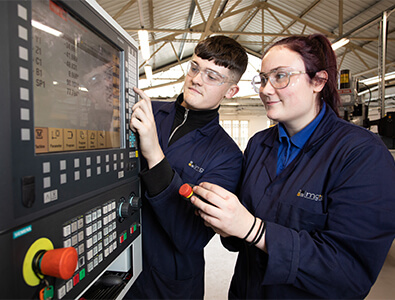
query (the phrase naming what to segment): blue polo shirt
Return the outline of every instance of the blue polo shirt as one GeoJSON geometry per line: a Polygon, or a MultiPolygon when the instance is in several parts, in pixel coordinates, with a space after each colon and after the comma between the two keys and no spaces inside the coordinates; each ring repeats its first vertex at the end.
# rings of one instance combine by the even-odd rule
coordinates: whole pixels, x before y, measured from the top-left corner
{"type": "Polygon", "coordinates": [[[278,150],[277,161],[277,175],[279,175],[292,161],[300,152],[307,141],[318,125],[322,119],[324,115],[326,110],[326,106],[325,101],[321,110],[318,116],[309,124],[303,129],[299,132],[290,138],[287,133],[285,127],[281,122],[278,127],[279,133],[279,139],[280,145],[278,150]]]}

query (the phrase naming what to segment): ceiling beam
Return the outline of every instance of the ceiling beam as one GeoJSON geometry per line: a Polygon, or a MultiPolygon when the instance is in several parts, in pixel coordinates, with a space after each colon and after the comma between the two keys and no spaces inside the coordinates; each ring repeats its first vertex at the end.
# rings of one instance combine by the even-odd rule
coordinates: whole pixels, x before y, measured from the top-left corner
{"type": "Polygon", "coordinates": [[[206,23],[206,21],[202,10],[198,2],[198,0],[194,0],[197,7],[200,15],[202,19],[204,24],[206,23]]]}
{"type": "Polygon", "coordinates": [[[275,11],[280,13],[296,21],[306,25],[315,30],[324,34],[329,37],[335,37],[335,35],[331,32],[323,28],[303,19],[297,16],[292,14],[287,11],[276,6],[268,3],[266,2],[258,2],[260,3],[255,3],[238,10],[227,13],[218,18],[217,22],[220,22],[222,18],[223,19],[240,13],[245,11],[249,11],[255,7],[266,8],[270,8],[275,11]]]}
{"type": "Polygon", "coordinates": [[[150,86],[141,90],[146,91],[152,89],[164,87],[171,85],[180,83],[184,82],[185,77],[183,74],[181,77],[174,81],[173,81],[166,83],[153,86],[150,86]]]}
{"type": "Polygon", "coordinates": [[[211,26],[213,25],[213,22],[215,18],[216,13],[220,5],[221,1],[222,0],[215,0],[215,1],[210,12],[209,18],[208,19],[205,25],[204,31],[200,38],[200,40],[206,39],[205,38],[209,35],[210,35],[211,26]]]}
{"type": "Polygon", "coordinates": [[[138,7],[139,15],[140,23],[140,27],[143,28],[145,27],[144,19],[143,6],[142,2],[141,1],[143,0],[138,0],[138,7]]]}
{"type": "Polygon", "coordinates": [[[328,37],[334,37],[334,34],[331,32],[323,28],[301,18],[297,16],[292,14],[285,10],[273,5],[266,2],[265,3],[261,3],[261,5],[272,9],[294,20],[303,24],[305,24],[309,27],[317,31],[322,33],[328,37]]]}
{"type": "MultiPolygon", "coordinates": [[[[252,13],[248,12],[245,13],[238,24],[234,29],[234,31],[239,32],[244,30],[248,25],[255,17],[258,13],[259,12],[259,8],[256,8],[252,13]]],[[[231,37],[236,40],[240,37],[239,36],[238,34],[236,35],[232,35],[231,37]]]]}
{"type": "Polygon", "coordinates": [[[149,16],[150,27],[153,28],[154,26],[154,17],[153,4],[153,0],[148,0],[149,16]]]}
{"type": "MultiPolygon", "coordinates": [[[[356,34],[356,33],[365,29],[373,25],[379,21],[381,19],[383,11],[382,13],[377,14],[373,17],[366,21],[360,24],[347,32],[343,34],[338,36],[333,42],[333,43],[343,38],[349,38],[352,34],[356,34]]],[[[395,9],[395,5],[393,5],[389,8],[388,9],[390,10],[395,9]]]]}
{"type": "Polygon", "coordinates": [[[139,69],[143,67],[151,58],[155,56],[155,54],[161,50],[167,43],[168,42],[166,42],[162,44],[156,51],[152,53],[148,60],[144,61],[143,62],[139,67],[139,69]]]}
{"type": "MultiPolygon", "coordinates": [[[[172,36],[165,37],[159,40],[159,39],[154,42],[154,43],[159,41],[171,39],[178,35],[185,33],[204,33],[204,29],[191,28],[189,29],[172,29],[156,28],[152,29],[148,28],[145,28],[146,31],[151,32],[169,32],[173,33],[172,36]]],[[[223,34],[228,35],[226,34],[233,35],[231,34],[239,35],[243,35],[264,36],[274,36],[283,37],[291,35],[289,34],[272,33],[264,32],[253,32],[231,31],[225,31],[220,30],[216,31],[211,31],[211,34],[223,34]]],[[[125,29],[128,33],[137,32],[141,29],[135,28],[131,28],[125,27],[125,29]]]]}
{"type": "Polygon", "coordinates": [[[238,0],[237,2],[236,0],[236,4],[235,2],[232,7],[228,10],[228,12],[232,12],[234,8],[238,6],[241,2],[243,0],[238,0]]]}
{"type": "Polygon", "coordinates": [[[367,69],[370,69],[370,66],[366,63],[364,59],[362,59],[362,58],[354,48],[351,48],[352,51],[360,61],[364,64],[367,69]]]}
{"type": "MultiPolygon", "coordinates": [[[[368,74],[377,74],[378,67],[375,67],[370,69],[354,74],[353,75],[353,76],[358,77],[364,76],[368,74]]],[[[395,66],[395,62],[391,62],[391,63],[386,64],[386,69],[390,67],[394,67],[395,66]]]]}
{"type": "Polygon", "coordinates": [[[236,11],[234,10],[233,9],[235,6],[232,6],[232,9],[228,11],[221,16],[218,17],[216,21],[219,22],[220,22],[224,19],[244,12],[247,11],[247,12],[252,10],[256,8],[256,7],[260,7],[260,3],[255,3],[237,10],[236,11]]]}
{"type": "Polygon", "coordinates": [[[172,42],[170,42],[170,44],[171,46],[177,61],[178,61],[178,64],[180,64],[180,58],[179,58],[176,50],[172,42]]]}
{"type": "Polygon", "coordinates": [[[137,1],[135,0],[130,0],[127,4],[122,7],[113,17],[116,21],[129,7],[130,7],[137,1]]]}
{"type": "MultiPolygon", "coordinates": [[[[181,41],[184,39],[176,39],[175,36],[186,33],[204,33],[203,29],[200,29],[195,26],[188,29],[181,29],[149,28],[144,28],[149,32],[169,32],[173,33],[173,34],[154,41],[150,43],[151,45],[165,41],[174,41],[176,40],[181,41]]],[[[237,35],[263,36],[280,37],[286,37],[291,35],[289,34],[280,33],[260,32],[256,32],[234,31],[211,31],[212,34],[237,35]]],[[[378,37],[349,37],[350,40],[361,41],[378,41],[378,37]]],[[[130,33],[138,32],[142,28],[131,28],[125,27],[125,30],[130,33]]],[[[387,41],[395,41],[395,38],[388,38],[387,41]]],[[[300,35],[305,35],[304,33],[300,35]]]]}
{"type": "MultiPolygon", "coordinates": [[[[160,32],[169,32],[176,36],[177,35],[185,33],[203,33],[203,35],[208,34],[210,27],[214,22],[219,23],[223,19],[257,7],[263,7],[269,8],[286,16],[310,27],[324,34],[330,38],[334,38],[336,37],[333,33],[326,30],[310,22],[304,20],[299,17],[289,13],[288,12],[273,5],[269,4],[265,2],[260,3],[251,5],[239,10],[234,11],[229,13],[227,12],[221,16],[210,21],[213,11],[215,11],[215,6],[211,11],[209,20],[204,24],[199,24],[188,29],[174,29],[152,28],[144,28],[149,32],[153,31],[160,32]],[[209,24],[210,26],[206,26],[209,24]]],[[[280,36],[290,36],[288,35],[276,33],[277,34],[263,32],[259,33],[255,32],[235,32],[215,31],[211,31],[211,33],[228,34],[233,34],[256,35],[263,36],[261,35],[280,36]]],[[[136,32],[141,28],[133,28],[125,27],[124,29],[128,32],[136,32]]],[[[221,0],[216,0],[217,10],[221,0]]]]}
{"type": "MultiPolygon", "coordinates": [[[[191,0],[191,2],[187,20],[186,22],[185,29],[189,29],[192,25],[193,17],[195,13],[196,5],[196,4],[195,0],[191,0]]],[[[181,58],[182,58],[185,45],[185,42],[183,41],[180,46],[179,48],[178,57],[181,58]]],[[[187,38],[188,33],[184,33],[182,38],[185,39],[187,38]]]]}
{"type": "Polygon", "coordinates": [[[154,70],[153,69],[153,74],[155,74],[169,70],[171,68],[183,63],[188,62],[191,58],[191,56],[187,56],[189,57],[184,58],[179,61],[171,63],[161,67],[154,70]]]}
{"type": "Polygon", "coordinates": [[[282,34],[285,31],[287,31],[287,34],[290,35],[292,34],[290,32],[287,27],[286,29],[285,26],[283,24],[272,11],[271,9],[267,9],[267,10],[270,14],[283,29],[281,32],[282,34]]]}
{"type": "Polygon", "coordinates": [[[339,23],[338,29],[340,37],[342,34],[343,36],[343,0],[339,0],[338,17],[338,25],[339,23]]]}
{"type": "MultiPolygon", "coordinates": [[[[322,0],[316,0],[304,10],[303,11],[303,12],[297,17],[302,18],[314,9],[321,1],[322,0]]],[[[287,30],[297,22],[297,20],[295,19],[285,26],[285,28],[279,33],[284,33],[285,30],[287,30]]],[[[270,45],[274,40],[275,39],[271,39],[269,42],[270,45]]]]}
{"type": "Polygon", "coordinates": [[[341,59],[339,63],[338,64],[338,70],[341,70],[341,67],[346,55],[347,55],[348,51],[349,53],[350,48],[348,48],[348,45],[347,45],[344,52],[341,55],[341,59]]]}

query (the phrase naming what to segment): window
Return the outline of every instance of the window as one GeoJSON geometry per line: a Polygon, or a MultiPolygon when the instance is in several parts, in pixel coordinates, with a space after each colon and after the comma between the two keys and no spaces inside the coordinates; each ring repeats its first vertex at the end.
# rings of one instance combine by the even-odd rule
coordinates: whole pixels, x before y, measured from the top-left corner
{"type": "Polygon", "coordinates": [[[224,129],[233,139],[240,148],[240,149],[244,150],[246,148],[248,140],[248,126],[249,121],[243,120],[220,120],[220,124],[224,129]]]}

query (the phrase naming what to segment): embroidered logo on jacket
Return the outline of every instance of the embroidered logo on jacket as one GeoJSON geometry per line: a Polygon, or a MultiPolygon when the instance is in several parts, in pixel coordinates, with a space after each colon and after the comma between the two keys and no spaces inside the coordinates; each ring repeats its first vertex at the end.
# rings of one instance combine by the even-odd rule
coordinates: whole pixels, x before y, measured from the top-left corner
{"type": "Polygon", "coordinates": [[[203,173],[204,171],[204,169],[198,166],[192,161],[190,161],[188,165],[190,167],[196,171],[200,173],[203,173]]]}
{"type": "Polygon", "coordinates": [[[309,192],[305,191],[300,189],[297,194],[298,197],[301,197],[306,199],[315,201],[320,202],[322,201],[322,195],[309,192]]]}

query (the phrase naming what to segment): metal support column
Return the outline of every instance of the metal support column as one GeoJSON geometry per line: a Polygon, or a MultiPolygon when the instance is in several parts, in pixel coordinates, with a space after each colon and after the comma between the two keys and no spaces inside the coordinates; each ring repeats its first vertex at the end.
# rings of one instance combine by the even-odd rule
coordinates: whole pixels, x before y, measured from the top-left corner
{"type": "Polygon", "coordinates": [[[380,24],[380,35],[378,49],[379,49],[378,58],[378,80],[379,78],[378,87],[378,101],[380,118],[383,118],[385,115],[385,74],[386,70],[385,66],[386,58],[387,38],[388,18],[388,11],[384,11],[382,17],[380,24]]]}

